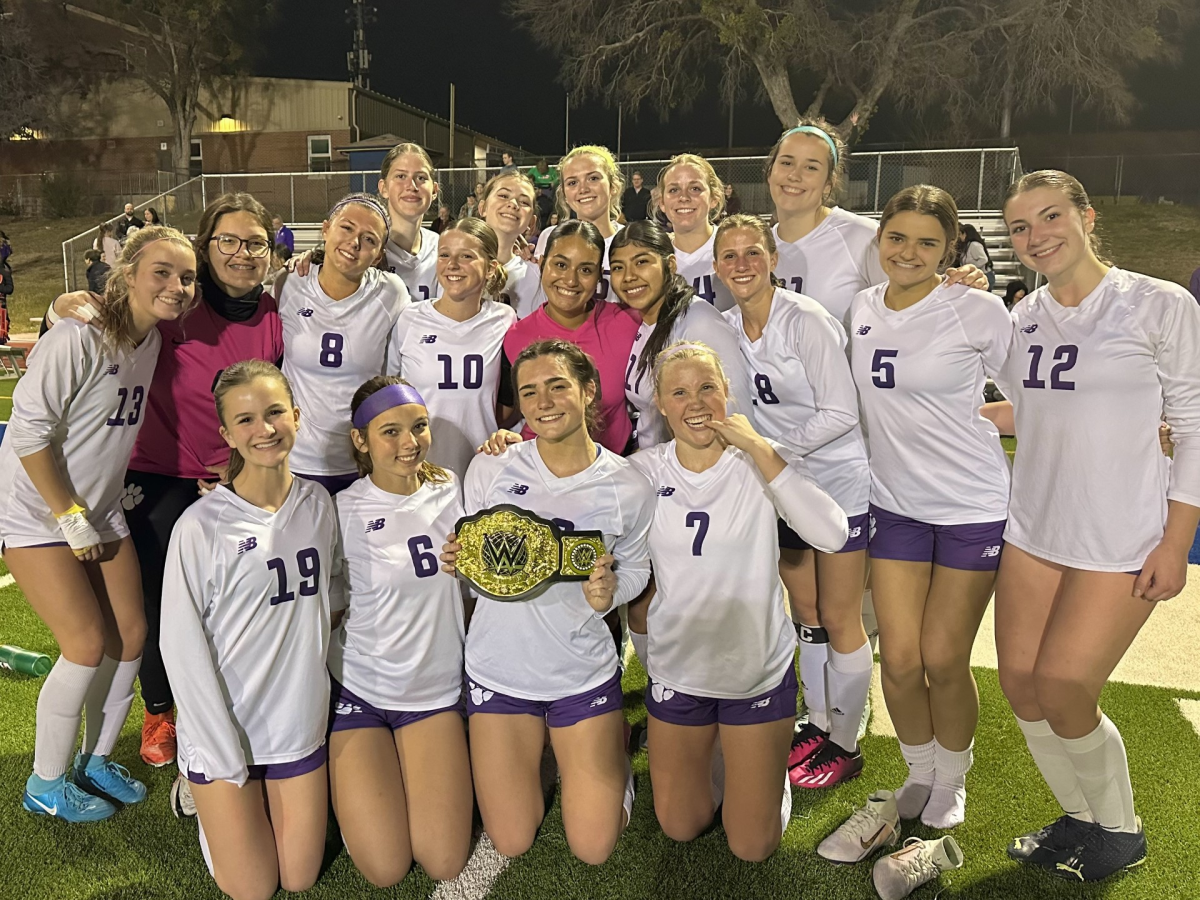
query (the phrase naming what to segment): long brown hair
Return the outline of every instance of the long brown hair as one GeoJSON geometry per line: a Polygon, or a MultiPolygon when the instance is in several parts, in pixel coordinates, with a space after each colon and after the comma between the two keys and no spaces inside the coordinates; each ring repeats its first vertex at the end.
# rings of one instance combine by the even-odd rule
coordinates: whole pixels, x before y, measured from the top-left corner
{"type": "Polygon", "coordinates": [[[202,214],[197,227],[197,234],[194,245],[197,258],[198,274],[203,276],[209,274],[209,247],[221,217],[227,214],[239,212],[246,212],[252,215],[263,228],[268,242],[272,242],[274,234],[271,215],[261,203],[250,194],[245,192],[230,192],[220,196],[207,206],[202,214]]]}
{"type": "MultiPolygon", "coordinates": [[[[383,388],[393,385],[411,385],[408,381],[398,376],[378,375],[361,384],[353,396],[351,403],[351,418],[356,413],[361,405],[372,395],[383,388]]],[[[428,482],[437,484],[450,482],[451,478],[447,471],[425,459],[421,464],[418,471],[418,479],[421,484],[428,482]]],[[[351,442],[352,453],[360,476],[368,476],[373,470],[373,464],[369,454],[361,451],[351,442]]],[[[353,429],[359,431],[365,441],[365,429],[353,429]]]]}
{"type": "Polygon", "coordinates": [[[519,398],[519,371],[522,364],[544,356],[555,356],[562,360],[573,379],[581,390],[589,383],[595,384],[595,392],[592,400],[585,408],[584,421],[589,433],[594,435],[603,423],[600,411],[602,397],[600,375],[592,358],[576,344],[562,339],[549,339],[534,342],[522,350],[512,365],[511,376],[514,395],[519,398]]]}
{"type": "MultiPolygon", "coordinates": [[[[218,377],[213,391],[217,414],[222,426],[227,428],[224,417],[224,398],[231,389],[248,384],[260,378],[272,380],[283,386],[287,394],[290,406],[295,407],[293,390],[288,379],[277,367],[270,363],[259,359],[250,359],[233,364],[222,371],[218,377]]],[[[231,448],[225,481],[230,483],[244,469],[244,460],[237,448],[231,448]]]]}
{"type": "Polygon", "coordinates": [[[913,212],[935,218],[942,227],[946,241],[946,246],[941,262],[945,267],[955,256],[959,225],[957,207],[953,197],[946,191],[934,185],[920,184],[905,188],[893,195],[887,202],[880,217],[879,230],[881,234],[890,219],[900,212],[913,212]]]}
{"type": "Polygon", "coordinates": [[[835,200],[845,184],[849,152],[845,142],[834,128],[822,117],[814,117],[804,116],[792,127],[783,132],[770,151],[764,163],[764,180],[768,180],[775,164],[784,140],[794,133],[805,133],[795,131],[800,128],[814,128],[824,133],[836,149],[836,154],[831,152],[829,161],[830,169],[826,182],[826,192],[822,202],[827,203],[835,200]]]}
{"type": "MultiPolygon", "coordinates": [[[[113,267],[106,284],[105,301],[100,310],[98,317],[106,342],[116,350],[131,350],[136,347],[130,305],[130,290],[128,280],[133,278],[144,259],[140,254],[148,245],[160,241],[168,241],[195,252],[191,242],[178,230],[162,226],[147,226],[139,230],[126,241],[119,260],[113,267]]],[[[194,288],[192,302],[182,311],[185,316],[194,306],[197,292],[194,288]]]]}

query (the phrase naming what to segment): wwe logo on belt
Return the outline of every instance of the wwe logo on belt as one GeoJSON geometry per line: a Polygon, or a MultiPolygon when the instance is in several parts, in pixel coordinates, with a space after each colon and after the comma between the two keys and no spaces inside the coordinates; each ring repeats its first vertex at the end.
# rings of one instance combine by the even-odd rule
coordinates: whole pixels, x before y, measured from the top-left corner
{"type": "Polygon", "coordinates": [[[525,536],[511,532],[493,532],[485,536],[482,544],[481,557],[484,566],[490,571],[500,576],[509,576],[522,572],[528,561],[528,550],[525,536]]]}

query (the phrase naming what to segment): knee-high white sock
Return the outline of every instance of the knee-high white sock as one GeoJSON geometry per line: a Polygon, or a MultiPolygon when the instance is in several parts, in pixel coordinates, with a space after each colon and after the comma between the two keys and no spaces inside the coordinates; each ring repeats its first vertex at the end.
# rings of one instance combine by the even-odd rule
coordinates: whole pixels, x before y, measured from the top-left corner
{"type": "Polygon", "coordinates": [[[915,819],[920,816],[929,799],[935,777],[935,753],[936,741],[932,740],[925,744],[919,745],[907,745],[901,741],[900,748],[909,769],[909,774],[901,788],[896,791],[895,796],[899,815],[903,819],[915,819]]]}
{"type": "Polygon", "coordinates": [[[215,878],[215,873],[210,851],[202,821],[197,817],[199,842],[203,857],[211,877],[215,878]]]}
{"type": "Polygon", "coordinates": [[[1120,733],[1108,717],[1102,714],[1101,722],[1092,733],[1077,739],[1060,738],[1064,750],[1074,767],[1080,788],[1097,823],[1112,831],[1137,832],[1132,789],[1125,748],[1120,733]]]}
{"type": "Polygon", "coordinates": [[[1093,816],[1087,800],[1081,788],[1074,764],[1068,756],[1061,740],[1054,732],[1046,720],[1026,721],[1017,717],[1016,721],[1024,734],[1026,742],[1034,761],[1047,784],[1065,813],[1075,818],[1088,822],[1093,821],[1093,816]]]}
{"type": "Polygon", "coordinates": [[[829,733],[831,741],[849,752],[857,749],[857,731],[868,698],[873,664],[873,656],[868,643],[864,643],[860,648],[846,655],[830,648],[829,652],[830,660],[826,668],[830,725],[829,733]]]}
{"type": "Polygon", "coordinates": [[[38,698],[33,772],[41,779],[51,781],[64,775],[71,761],[78,735],[86,693],[99,668],[78,665],[60,656],[45,680],[38,698]]]}
{"type": "Polygon", "coordinates": [[[641,665],[645,668],[648,660],[648,634],[640,633],[630,629],[629,634],[630,639],[641,665]]]}
{"type": "Polygon", "coordinates": [[[823,731],[828,732],[830,727],[825,676],[825,670],[829,657],[829,646],[823,630],[817,627],[799,624],[797,629],[800,635],[799,652],[799,672],[804,701],[808,711],[809,721],[823,731]],[[807,639],[814,634],[821,639],[818,643],[807,639]]]}
{"type": "Polygon", "coordinates": [[[965,820],[966,775],[973,763],[973,744],[964,751],[950,751],[935,740],[935,778],[930,797],[921,815],[921,821],[929,827],[943,829],[954,828],[965,820]]]}
{"type": "Polygon", "coordinates": [[[130,661],[118,661],[105,656],[86,696],[83,753],[106,757],[111,753],[127,718],[133,699],[133,685],[140,667],[141,657],[130,661]]]}

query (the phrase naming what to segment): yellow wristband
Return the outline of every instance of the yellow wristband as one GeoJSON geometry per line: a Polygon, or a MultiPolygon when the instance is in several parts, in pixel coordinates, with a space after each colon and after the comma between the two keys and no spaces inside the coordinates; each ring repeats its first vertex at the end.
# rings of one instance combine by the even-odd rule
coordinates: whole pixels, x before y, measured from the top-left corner
{"type": "Polygon", "coordinates": [[[61,513],[56,514],[56,519],[60,519],[70,515],[78,513],[81,514],[86,514],[86,509],[78,504],[75,504],[67,510],[61,513]]]}

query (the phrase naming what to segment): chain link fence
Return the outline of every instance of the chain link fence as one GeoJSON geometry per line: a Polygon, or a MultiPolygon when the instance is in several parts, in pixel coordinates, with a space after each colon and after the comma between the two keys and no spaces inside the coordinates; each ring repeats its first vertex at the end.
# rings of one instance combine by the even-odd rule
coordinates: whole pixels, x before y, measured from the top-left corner
{"type": "Polygon", "coordinates": [[[115,210],[122,210],[126,202],[154,203],[145,198],[160,196],[185,180],[167,171],[145,172],[97,173],[81,171],[17,175],[0,174],[0,214],[31,218],[47,218],[92,215],[105,218],[115,210]]]}
{"type": "Polygon", "coordinates": [[[1057,156],[1037,159],[1038,168],[1057,168],[1071,173],[1079,179],[1092,197],[1151,203],[1168,202],[1200,206],[1200,153],[1179,153],[1175,154],[1143,155],[1057,156]]]}

